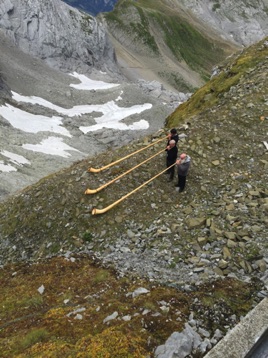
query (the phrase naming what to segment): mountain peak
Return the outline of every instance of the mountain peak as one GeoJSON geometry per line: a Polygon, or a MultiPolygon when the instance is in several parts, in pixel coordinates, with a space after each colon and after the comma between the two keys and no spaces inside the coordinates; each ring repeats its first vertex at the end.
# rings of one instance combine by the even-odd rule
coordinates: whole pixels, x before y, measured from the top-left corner
{"type": "Polygon", "coordinates": [[[92,71],[93,68],[112,71],[117,71],[117,67],[115,61],[114,51],[105,31],[105,27],[94,17],[88,14],[83,13],[59,0],[55,0],[47,2],[32,1],[30,7],[28,1],[24,0],[18,0],[11,2],[8,0],[4,0],[1,6],[1,20],[0,25],[5,34],[23,51],[36,57],[45,60],[50,66],[69,72],[76,70],[86,73],[92,71]]]}

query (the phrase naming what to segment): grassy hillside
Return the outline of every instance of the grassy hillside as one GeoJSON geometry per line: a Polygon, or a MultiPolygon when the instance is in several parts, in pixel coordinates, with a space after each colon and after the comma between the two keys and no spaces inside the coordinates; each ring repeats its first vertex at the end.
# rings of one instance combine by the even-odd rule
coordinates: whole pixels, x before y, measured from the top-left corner
{"type": "Polygon", "coordinates": [[[178,66],[180,64],[187,67],[192,71],[198,73],[204,82],[208,80],[213,66],[219,62],[235,49],[232,45],[226,43],[212,33],[211,29],[205,29],[176,3],[164,1],[149,1],[141,0],[137,1],[125,0],[121,0],[116,4],[115,8],[112,12],[105,14],[109,29],[112,35],[124,46],[126,50],[144,56],[158,58],[163,67],[157,70],[159,76],[169,80],[179,91],[189,91],[193,90],[188,79],[184,77],[178,66]]]}
{"type": "MultiPolygon", "coordinates": [[[[253,69],[263,65],[267,62],[268,51],[268,47],[264,44],[268,41],[265,38],[262,42],[245,49],[240,53],[234,55],[223,63],[221,67],[219,67],[219,73],[215,76],[205,85],[196,91],[189,100],[178,107],[167,119],[167,125],[170,127],[177,126],[182,122],[189,119],[205,110],[216,106],[222,103],[224,95],[229,92],[231,88],[239,84],[253,69]]],[[[258,92],[256,100],[263,101],[263,94],[258,92]]],[[[248,96],[250,101],[251,96],[248,96]]]]}

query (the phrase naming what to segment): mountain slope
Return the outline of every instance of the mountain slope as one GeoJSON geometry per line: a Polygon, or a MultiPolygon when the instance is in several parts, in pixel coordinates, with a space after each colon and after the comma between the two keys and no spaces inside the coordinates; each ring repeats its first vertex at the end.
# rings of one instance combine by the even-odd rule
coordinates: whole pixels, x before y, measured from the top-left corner
{"type": "Polygon", "coordinates": [[[262,39],[268,35],[267,19],[268,5],[267,0],[235,0],[237,1],[228,0],[221,2],[218,0],[182,0],[181,3],[188,9],[192,11],[195,16],[220,34],[225,38],[236,42],[244,46],[248,46],[262,39]]]}
{"type": "MultiPolygon", "coordinates": [[[[73,143],[86,154],[66,169],[62,169],[63,159],[53,160],[49,156],[41,159],[35,154],[42,179],[12,196],[0,204],[0,244],[1,322],[0,350],[3,357],[61,357],[98,355],[113,358],[119,355],[141,358],[155,355],[155,348],[166,343],[161,349],[180,351],[180,347],[166,341],[173,332],[181,333],[186,325],[196,339],[197,350],[189,353],[196,358],[202,356],[255,305],[267,294],[268,281],[267,218],[268,199],[267,182],[267,97],[267,58],[268,38],[229,59],[220,69],[220,73],[168,118],[168,125],[177,127],[181,136],[178,150],[187,152],[193,158],[185,192],[181,193],[161,175],[104,214],[93,216],[93,209],[106,207],[150,179],[165,168],[165,146],[167,129],[161,129],[167,110],[161,99],[151,99],[154,110],[146,112],[146,118],[152,125],[139,141],[142,133],[118,135],[114,130],[101,131],[95,136],[83,136],[78,129],[81,123],[86,124],[89,117],[76,118],[77,122],[64,117],[64,125],[74,134],[73,143]],[[108,164],[160,138],[164,140],[99,174],[88,173],[88,168],[108,164]],[[161,150],[153,159],[94,195],[84,195],[87,188],[96,189],[161,150]],[[46,172],[44,165],[48,161],[55,173],[46,172]]],[[[10,44],[1,31],[0,36],[1,55],[0,68],[1,104],[11,104],[31,112],[53,116],[55,112],[45,106],[15,101],[11,96],[11,90],[25,91],[29,95],[38,95],[63,107],[88,103],[103,104],[107,101],[121,99],[124,108],[145,101],[144,92],[137,86],[122,83],[115,91],[91,91],[86,94],[70,88],[72,77],[49,68],[10,44]]],[[[1,116],[1,144],[10,145],[20,153],[26,137],[35,143],[48,136],[47,132],[27,135],[15,129],[1,116]]],[[[36,169],[22,167],[20,172],[30,177],[36,174],[36,169]]],[[[125,119],[126,126],[141,118],[132,115],[125,119]]],[[[4,1],[8,8],[8,18],[12,17],[11,1],[4,1]]],[[[105,73],[95,72],[95,76],[105,80],[105,73]]],[[[92,121],[101,115],[96,110],[92,115],[92,121]]]]}
{"type": "MultiPolygon", "coordinates": [[[[242,222],[238,222],[232,229],[239,230],[235,227],[258,220],[264,226],[263,216],[247,217],[253,209],[256,215],[263,215],[265,204],[267,176],[267,151],[265,145],[267,126],[267,90],[266,86],[267,68],[267,60],[262,61],[262,54],[266,56],[268,49],[267,40],[250,47],[237,58],[237,62],[251,61],[251,56],[255,56],[255,65],[245,72],[236,85],[219,94],[219,101],[216,106],[207,108],[189,119],[189,129],[183,130],[183,123],[171,122],[170,124],[182,125],[182,130],[188,137],[180,142],[180,151],[185,150],[193,157],[193,165],[188,195],[176,196],[176,203],[187,207],[194,200],[196,204],[189,213],[185,212],[185,218],[199,215],[194,211],[208,212],[223,229],[225,224],[231,227],[233,223],[245,216],[242,222]],[[252,205],[252,210],[239,213],[243,208],[243,203],[232,206],[228,211],[236,213],[230,223],[226,222],[226,213],[220,211],[223,216],[214,216],[212,208],[222,202],[223,209],[226,202],[232,204],[231,196],[239,198],[239,192],[246,204],[252,201],[256,203],[256,207],[260,207],[258,211],[252,205]],[[203,207],[205,202],[207,209],[203,207]]],[[[122,171],[126,170],[162,148],[164,144],[158,143],[147,151],[144,151],[102,174],[87,173],[87,168],[91,166],[96,167],[113,161],[139,148],[149,137],[136,144],[135,143],[75,164],[70,168],[50,176],[3,204],[1,214],[1,225],[2,238],[6,237],[19,245],[23,245],[24,240],[19,239],[24,236],[34,246],[41,247],[44,240],[51,238],[72,243],[71,236],[81,237],[88,229],[92,234],[92,239],[99,248],[100,227],[109,236],[121,235],[125,230],[126,221],[117,222],[116,217],[131,218],[146,227],[162,212],[166,212],[165,207],[174,192],[174,187],[165,183],[165,178],[161,176],[147,188],[142,190],[105,215],[96,217],[90,215],[91,209],[99,203],[103,206],[108,205],[140,184],[163,168],[164,159],[156,159],[143,166],[143,170],[132,173],[113,185],[113,190],[107,188],[96,195],[85,196],[84,192],[87,187],[93,188],[108,180],[109,176],[116,176],[122,171]],[[150,213],[143,223],[145,213],[150,213]],[[152,203],[156,204],[156,209],[152,210],[152,203]],[[16,215],[16,210],[20,210],[20,217],[16,215]],[[53,225],[47,225],[53,219],[53,225]],[[149,199],[153,191],[153,199],[149,199]],[[54,220],[59,215],[59,220],[54,220]]],[[[165,217],[166,225],[173,220],[177,212],[167,212],[165,217]]],[[[223,86],[229,83],[229,77],[223,80],[219,75],[218,80],[223,86]]],[[[191,232],[192,240],[199,230],[195,233],[191,232]]],[[[15,254],[20,255],[23,250],[18,250],[15,254]]],[[[163,135],[161,130],[155,137],[163,135]]],[[[194,95],[188,102],[195,101],[194,95]]],[[[260,235],[265,235],[265,227],[260,235]]],[[[188,232],[180,232],[184,237],[188,232]]]]}
{"type": "MultiPolygon", "coordinates": [[[[222,102],[226,102],[223,98],[229,98],[228,93],[232,93],[240,85],[240,81],[244,81],[244,77],[249,77],[248,82],[248,86],[251,87],[255,85],[254,80],[250,80],[250,74],[254,68],[256,72],[259,68],[260,75],[259,73],[258,77],[265,76],[266,72],[267,52],[267,38],[260,43],[258,43],[227,59],[223,65],[218,67],[212,79],[205,85],[196,91],[189,101],[186,102],[181,105],[168,117],[166,122],[168,126],[176,126],[183,122],[208,109],[213,110],[213,107],[218,108],[222,102]]],[[[255,114],[257,117],[262,115],[262,110],[253,106],[255,114]]],[[[259,106],[265,98],[261,92],[258,96],[258,102],[259,106]]],[[[250,90],[247,96],[249,102],[251,98],[250,90]]],[[[247,103],[246,95],[242,102],[247,103]]]]}
{"type": "MultiPolygon", "coordinates": [[[[45,178],[0,205],[0,255],[2,264],[14,263],[8,272],[16,272],[15,262],[43,260],[48,263],[51,256],[61,255],[70,260],[75,256],[86,256],[108,268],[114,269],[118,277],[132,282],[128,290],[142,278],[156,287],[162,286],[164,291],[152,301],[142,302],[140,312],[154,311],[153,317],[166,316],[172,321],[167,334],[184,329],[180,323],[193,319],[188,310],[180,311],[181,303],[166,295],[167,285],[186,295],[181,300],[191,303],[191,311],[197,321],[195,328],[203,327],[212,338],[216,329],[227,330],[237,323],[242,315],[267,294],[267,264],[268,260],[267,239],[268,180],[267,133],[268,129],[267,102],[267,62],[268,38],[246,50],[226,64],[222,71],[230,76],[218,76],[206,85],[222,85],[222,92],[217,90],[217,102],[190,117],[188,123],[178,122],[172,117],[180,133],[187,135],[179,143],[179,150],[188,153],[193,160],[185,191],[179,194],[163,174],[103,215],[92,215],[92,208],[105,208],[145,182],[165,168],[165,156],[163,152],[140,168],[93,195],[84,195],[87,188],[95,189],[165,148],[165,140],[99,174],[89,173],[88,168],[108,164],[140,148],[152,140],[151,136],[125,146],[79,162],[66,169],[45,178]],[[179,306],[176,316],[168,314],[169,310],[177,301],[179,306]],[[161,302],[162,308],[154,308],[155,302],[161,302]],[[231,74],[235,70],[235,83],[231,74]]],[[[94,313],[94,320],[99,318],[101,322],[109,315],[111,332],[104,340],[114,336],[112,328],[132,331],[132,321],[125,325],[122,319],[129,308],[124,311],[125,303],[122,297],[120,303],[110,300],[111,310],[105,311],[105,315],[94,313]]],[[[45,286],[51,290],[44,303],[52,310],[44,316],[46,329],[52,320],[53,328],[62,339],[66,349],[74,348],[65,345],[69,338],[58,328],[58,322],[66,322],[67,310],[49,307],[49,298],[53,296],[53,302],[59,302],[51,293],[55,291],[48,279],[45,286]]],[[[157,332],[153,339],[153,347],[149,345],[147,352],[152,354],[156,344],[163,344],[165,327],[159,327],[156,320],[143,318],[139,323],[144,337],[151,343],[152,332],[157,332]]],[[[30,353],[38,350],[46,354],[51,345],[32,341],[30,353]]],[[[88,331],[85,318],[77,329],[87,337],[88,331]]],[[[82,292],[91,303],[97,292],[82,292]]],[[[153,139],[164,138],[164,130],[156,133],[153,139]]],[[[209,100],[210,96],[199,96],[200,104],[209,100]]],[[[82,309],[85,301],[81,299],[82,308],[73,297],[76,309],[82,309]]],[[[86,273],[91,267],[85,262],[81,270],[86,273]]],[[[208,341],[204,350],[197,353],[200,358],[209,348],[208,341]]],[[[10,335],[9,330],[3,342],[5,348],[10,335]]],[[[27,357],[27,346],[21,349],[27,357]]],[[[86,286],[86,277],[80,287],[86,286]]],[[[132,310],[131,319],[137,317],[132,310]]],[[[195,101],[194,95],[187,103],[195,101]]],[[[100,344],[101,348],[105,351],[106,345],[100,344]]],[[[139,348],[147,346],[140,342],[139,348]]],[[[76,347],[82,347],[80,340],[76,347]]],[[[211,345],[215,344],[215,340],[211,339],[211,345]]],[[[105,282],[109,286],[109,278],[105,282]]],[[[91,318],[92,312],[87,311],[91,318]]],[[[48,334],[46,339],[51,342],[48,334]]],[[[92,337],[87,338],[92,343],[92,337]]]]}
{"type": "Polygon", "coordinates": [[[177,3],[168,1],[136,1],[119,1],[113,11],[104,15],[122,72],[128,77],[133,80],[140,77],[150,80],[154,78],[158,79],[163,83],[167,83],[177,90],[189,92],[203,84],[209,77],[213,66],[218,63],[239,47],[232,42],[223,40],[220,35],[205,25],[177,3]]]}

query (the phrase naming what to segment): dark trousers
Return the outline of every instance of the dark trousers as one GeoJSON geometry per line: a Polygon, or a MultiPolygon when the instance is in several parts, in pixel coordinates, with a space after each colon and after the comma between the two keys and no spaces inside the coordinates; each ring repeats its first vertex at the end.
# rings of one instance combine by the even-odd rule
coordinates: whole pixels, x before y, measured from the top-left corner
{"type": "Polygon", "coordinates": [[[186,176],[178,175],[178,186],[180,189],[180,191],[183,191],[185,187],[186,181],[186,176]]]}
{"type": "MultiPolygon", "coordinates": [[[[173,165],[174,166],[170,168],[166,171],[170,176],[171,181],[174,177],[175,169],[175,165],[173,165]]],[[[167,167],[171,166],[173,164],[175,164],[175,161],[173,161],[167,160],[166,163],[167,167]]]]}

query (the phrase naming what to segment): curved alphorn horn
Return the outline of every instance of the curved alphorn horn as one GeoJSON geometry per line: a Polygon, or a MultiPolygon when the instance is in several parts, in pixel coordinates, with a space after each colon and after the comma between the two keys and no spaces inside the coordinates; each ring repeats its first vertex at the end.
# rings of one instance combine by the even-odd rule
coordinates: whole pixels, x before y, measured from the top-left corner
{"type": "Polygon", "coordinates": [[[119,163],[124,160],[146,149],[154,145],[163,140],[168,138],[168,136],[165,137],[158,140],[153,143],[150,144],[145,147],[138,150],[122,158],[111,163],[107,165],[97,169],[98,168],[92,168],[92,167],[88,169],[88,172],[92,172],[96,173],[104,170],[119,163]]]}
{"type": "Polygon", "coordinates": [[[131,168],[114,179],[107,183],[96,189],[86,189],[85,194],[94,194],[100,191],[114,182],[118,180],[129,173],[143,164],[144,164],[155,157],[156,156],[165,151],[167,149],[164,149],[162,150],[150,157],[145,160],[137,165],[131,168]]]}
{"type": "Polygon", "coordinates": [[[144,186],[146,185],[162,174],[167,170],[172,167],[176,164],[176,162],[170,166],[156,175],[152,178],[147,181],[132,191],[122,197],[121,198],[105,208],[101,209],[93,208],[92,211],[92,215],[100,214],[105,213],[118,204],[140,189],[144,186]]]}

